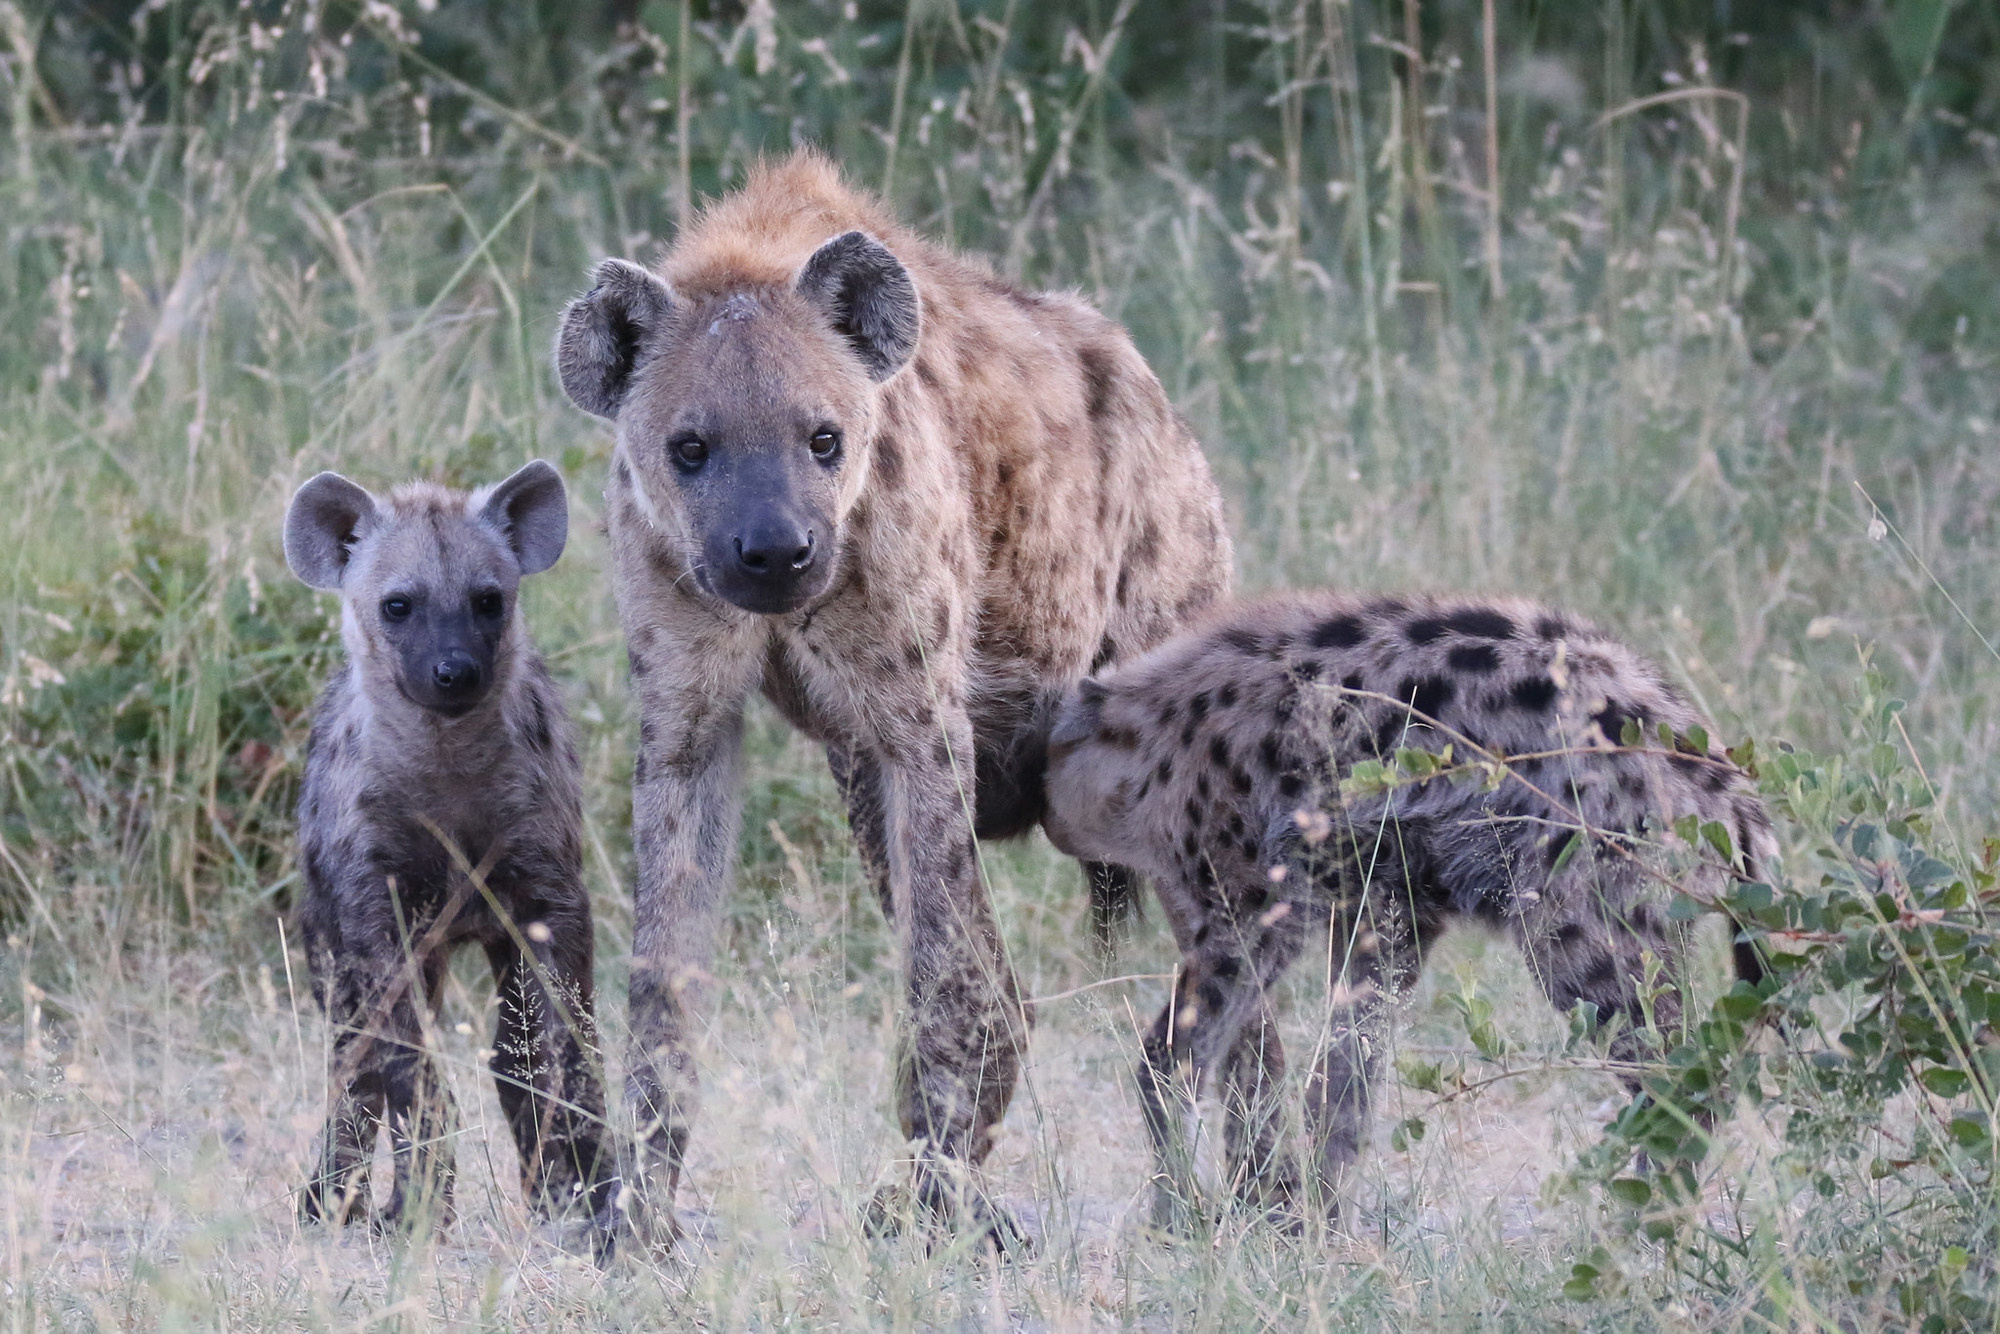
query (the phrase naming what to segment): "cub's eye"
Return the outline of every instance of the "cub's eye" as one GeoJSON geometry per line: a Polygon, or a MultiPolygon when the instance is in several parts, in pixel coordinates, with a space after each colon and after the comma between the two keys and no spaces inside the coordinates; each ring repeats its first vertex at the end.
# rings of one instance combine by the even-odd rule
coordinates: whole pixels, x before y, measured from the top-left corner
{"type": "Polygon", "coordinates": [[[399,595],[383,599],[380,605],[380,610],[384,619],[390,621],[402,621],[409,617],[413,609],[410,599],[399,595]]]}
{"type": "Polygon", "coordinates": [[[840,432],[830,427],[818,429],[812,436],[809,445],[810,450],[814,457],[823,461],[830,459],[838,453],[841,447],[842,439],[840,432]]]}
{"type": "Polygon", "coordinates": [[[677,439],[670,443],[669,449],[678,464],[690,470],[700,467],[708,458],[708,447],[700,438],[691,436],[677,439]]]}
{"type": "Polygon", "coordinates": [[[498,618],[504,610],[504,597],[499,591],[490,590],[477,593],[471,602],[474,614],[480,617],[490,619],[498,618]]]}

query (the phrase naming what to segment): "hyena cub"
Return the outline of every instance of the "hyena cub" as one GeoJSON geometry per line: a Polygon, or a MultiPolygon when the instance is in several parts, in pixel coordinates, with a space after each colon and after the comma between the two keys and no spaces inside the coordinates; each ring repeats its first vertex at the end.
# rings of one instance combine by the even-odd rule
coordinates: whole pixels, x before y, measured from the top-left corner
{"type": "Polygon", "coordinates": [[[456,1113],[424,1038],[453,949],[470,942],[485,949],[500,1002],[491,1068],[521,1159],[525,1191],[539,1213],[583,1211],[606,1238],[614,1181],[601,1141],[603,1093],[593,1066],[592,922],[581,874],[580,771],[559,691],[525,633],[515,602],[520,578],[552,566],[567,542],[567,500],[561,477],[549,464],[536,460],[497,485],[471,494],[417,482],[379,498],[337,474],[323,472],[300,488],[286,517],[285,546],[289,566],[309,586],[340,591],[346,664],[327,685],[314,719],[299,812],[304,897],[298,914],[317,997],[332,1026],[331,1100],[317,1164],[300,1197],[303,1219],[349,1222],[368,1213],[367,1171],[380,1129],[393,1144],[394,1185],[377,1225],[395,1225],[423,1203],[440,1224],[449,1221],[456,1113]]]}
{"type": "MultiPolygon", "coordinates": [[[[1151,875],[1184,959],[1172,997],[1145,1039],[1138,1086],[1160,1165],[1158,1207],[1163,1221],[1195,1196],[1183,1131],[1204,1077],[1217,1073],[1226,1117],[1226,1155],[1239,1192],[1255,1204],[1297,1219],[1307,1191],[1331,1215],[1364,1131],[1388,1004],[1416,977],[1428,948],[1450,920],[1482,920],[1510,933],[1558,1010],[1586,1000],[1613,1029],[1613,1055],[1630,1059],[1646,1051],[1648,1023],[1664,1031],[1678,1023],[1683,929],[1663,911],[1666,884],[1712,894],[1729,874],[1752,874],[1772,839],[1747,775],[1707,740],[1703,717],[1654,665],[1589,625],[1529,602],[1296,594],[1238,607],[1070,694],[1051,737],[1046,830],[1072,856],[1124,864],[1151,875]],[[1319,928],[1330,928],[1324,962],[1331,1005],[1304,1111],[1315,1154],[1313,1179],[1302,1183],[1269,1095],[1285,1069],[1267,992],[1319,928]],[[1448,768],[1485,760],[1488,768],[1411,782],[1349,783],[1355,765],[1409,748],[1443,755],[1448,768]],[[1688,814],[1722,823],[1741,859],[1735,868],[1698,860],[1670,829],[1688,814]]],[[[1756,976],[1756,955],[1738,945],[1738,973],[1756,976]]]]}

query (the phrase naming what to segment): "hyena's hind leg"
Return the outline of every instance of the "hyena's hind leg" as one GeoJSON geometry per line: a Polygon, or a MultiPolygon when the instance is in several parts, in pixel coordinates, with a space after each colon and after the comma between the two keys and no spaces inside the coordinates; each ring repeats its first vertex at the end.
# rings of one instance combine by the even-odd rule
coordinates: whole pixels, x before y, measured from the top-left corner
{"type": "MultiPolygon", "coordinates": [[[[1614,1061],[1636,1063],[1656,1055],[1661,1036],[1671,1044],[1681,1025],[1686,934],[1649,895],[1644,871],[1617,847],[1585,848],[1550,878],[1540,897],[1510,919],[1510,928],[1540,986],[1558,1011],[1568,1014],[1580,1000],[1594,1006],[1599,1023],[1614,1028],[1609,1051],[1614,1061]]],[[[1640,1087],[1636,1070],[1620,1075],[1629,1090],[1640,1087]]]]}
{"type": "Polygon", "coordinates": [[[1295,1170],[1287,1166],[1276,1096],[1285,1064],[1266,994],[1302,946],[1305,913],[1289,913],[1240,925],[1223,919],[1203,929],[1184,958],[1173,996],[1144,1039],[1137,1080],[1142,1109],[1156,1156],[1155,1225],[1185,1230],[1199,1215],[1200,1192],[1194,1169],[1195,1146],[1190,1133],[1196,1123],[1199,1095],[1212,1071],[1222,1077],[1227,1159],[1239,1195],[1267,1205],[1283,1201],[1295,1170]]]}

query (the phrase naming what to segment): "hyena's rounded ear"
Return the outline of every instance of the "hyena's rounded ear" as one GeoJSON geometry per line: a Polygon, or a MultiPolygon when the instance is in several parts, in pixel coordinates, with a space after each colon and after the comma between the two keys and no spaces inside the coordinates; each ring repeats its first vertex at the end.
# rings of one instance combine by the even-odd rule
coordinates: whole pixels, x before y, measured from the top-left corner
{"type": "Polygon", "coordinates": [[[376,500],[369,492],[341,475],[329,471],[317,475],[298,488],[288,508],[284,530],[284,546],[287,563],[298,578],[311,587],[330,590],[340,589],[353,546],[377,512],[376,500]]]}
{"type": "Polygon", "coordinates": [[[591,414],[616,419],[634,371],[657,351],[670,319],[675,298],[667,284],[647,269],[621,259],[606,259],[595,266],[592,289],[569,304],[562,319],[555,348],[556,367],[564,390],[575,404],[591,414]]]}
{"type": "Polygon", "coordinates": [[[921,321],[919,295],[907,271],[886,246],[862,231],[850,231],[823,244],[805,264],[796,282],[796,290],[828,313],[837,332],[847,339],[877,382],[888,380],[910,359],[917,346],[921,321]]]}
{"type": "Polygon", "coordinates": [[[566,488],[558,471],[546,461],[534,460],[490,489],[480,510],[482,519],[503,534],[516,556],[523,576],[545,571],[557,561],[566,546],[568,524],[566,488]]]}

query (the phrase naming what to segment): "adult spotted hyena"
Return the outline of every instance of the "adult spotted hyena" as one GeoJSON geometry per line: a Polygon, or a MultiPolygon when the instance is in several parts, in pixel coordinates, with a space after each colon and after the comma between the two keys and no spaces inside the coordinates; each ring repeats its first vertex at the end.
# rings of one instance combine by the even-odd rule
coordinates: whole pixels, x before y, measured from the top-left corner
{"type": "Polygon", "coordinates": [[[494,487],[469,494],[419,482],[378,498],[339,475],[324,472],[300,488],[286,517],[285,548],[290,567],[309,585],[340,592],[346,662],[327,685],[314,718],[298,815],[304,894],[298,916],[316,993],[332,1027],[332,1096],[318,1161],[299,1199],[302,1218],[349,1222],[368,1215],[367,1171],[381,1129],[392,1137],[395,1184],[377,1224],[397,1224],[419,1200],[440,1223],[449,1219],[455,1113],[423,1034],[454,947],[475,942],[487,953],[500,997],[491,1068],[518,1151],[529,1202],[540,1212],[582,1212],[596,1220],[598,1244],[608,1244],[614,1178],[600,1149],[603,1101],[592,1053],[592,924],[582,876],[579,768],[558,689],[528,639],[515,603],[519,579],[553,565],[567,541],[567,500],[559,474],[538,460],[494,487]]]}
{"type": "MultiPolygon", "coordinates": [[[[1049,744],[1047,831],[1064,850],[1149,872],[1185,960],[1171,998],[1144,1040],[1139,1091],[1160,1164],[1158,1211],[1167,1218],[1194,1198],[1182,1128],[1205,1076],[1219,1072],[1232,1168],[1248,1198],[1295,1217],[1303,1185],[1331,1213],[1364,1130],[1387,1004],[1416,977],[1428,948],[1451,919],[1486,921],[1510,933],[1559,1010],[1587,1000],[1615,1030],[1613,1054],[1628,1059],[1646,1051],[1648,1020],[1664,1031],[1679,1022],[1682,929],[1664,913],[1665,885],[1712,894],[1729,874],[1750,874],[1771,845],[1768,821],[1746,774],[1707,741],[1703,717],[1654,665],[1587,624],[1532,603],[1297,594],[1242,606],[1076,690],[1062,708],[1049,744]],[[1304,1184],[1281,1138],[1270,1092],[1285,1067],[1266,994],[1318,929],[1329,927],[1325,963],[1331,994],[1324,1053],[1307,1079],[1307,1121],[1316,1153],[1314,1180],[1304,1184]],[[1450,745],[1453,764],[1487,760],[1486,768],[1412,783],[1340,787],[1357,763],[1411,748],[1439,754],[1450,745]],[[1670,831],[1686,815],[1721,823],[1741,857],[1736,869],[1698,860],[1670,831]]],[[[1738,972],[1758,975],[1756,955],[1739,944],[1738,972]]]]}
{"type": "MultiPolygon", "coordinates": [[[[1065,687],[1086,673],[1151,645],[1227,590],[1230,553],[1217,495],[1199,450],[1123,330],[1075,296],[1026,292],[902,228],[879,203],[845,187],[825,159],[806,153],[755,170],[743,190],[714,204],[651,271],[610,259],[565,315],[555,353],[564,388],[581,408],[616,421],[617,442],[607,496],[616,588],[641,715],[633,820],[639,860],[629,1089],[649,1145],[640,1186],[659,1236],[671,1235],[671,1206],[696,1095],[688,1037],[737,838],[740,734],[746,694],[759,688],[795,725],[826,744],[864,860],[899,934],[907,1020],[897,1095],[902,1128],[918,1145],[917,1198],[935,1214],[952,1209],[957,1166],[978,1163],[1012,1094],[1027,1023],[980,878],[973,839],[1022,833],[1039,820],[1046,725],[1065,687]]],[[[979,1225],[1006,1226],[973,1197],[979,1225]]]]}

